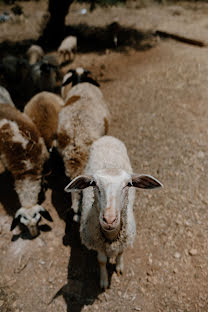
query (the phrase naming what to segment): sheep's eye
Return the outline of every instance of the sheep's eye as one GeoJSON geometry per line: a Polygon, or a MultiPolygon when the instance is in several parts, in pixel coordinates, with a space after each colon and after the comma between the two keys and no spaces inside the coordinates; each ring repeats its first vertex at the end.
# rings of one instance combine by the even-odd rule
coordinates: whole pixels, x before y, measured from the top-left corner
{"type": "Polygon", "coordinates": [[[127,186],[130,187],[132,186],[132,182],[128,182],[127,186]]]}
{"type": "Polygon", "coordinates": [[[23,215],[23,217],[22,215],[23,219],[28,220],[28,218],[27,217],[23,215]]]}
{"type": "Polygon", "coordinates": [[[36,218],[37,214],[38,213],[34,213],[33,218],[36,218]]]}

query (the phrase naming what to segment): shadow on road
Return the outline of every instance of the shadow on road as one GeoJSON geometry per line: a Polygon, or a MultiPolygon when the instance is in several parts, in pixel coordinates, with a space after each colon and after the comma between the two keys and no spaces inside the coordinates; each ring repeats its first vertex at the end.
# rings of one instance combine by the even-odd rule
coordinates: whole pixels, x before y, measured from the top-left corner
{"type": "MultiPolygon", "coordinates": [[[[102,291],[99,286],[99,266],[97,260],[97,252],[89,250],[81,244],[79,229],[79,224],[73,221],[73,213],[71,209],[67,216],[66,223],[65,236],[63,237],[63,241],[64,245],[69,245],[71,248],[70,257],[68,267],[68,279],[67,284],[62,287],[55,295],[53,298],[53,300],[62,295],[67,305],[67,312],[80,312],[85,305],[92,305],[102,291]]],[[[109,264],[108,272],[110,272],[110,280],[113,272],[113,266],[109,264]]]]}

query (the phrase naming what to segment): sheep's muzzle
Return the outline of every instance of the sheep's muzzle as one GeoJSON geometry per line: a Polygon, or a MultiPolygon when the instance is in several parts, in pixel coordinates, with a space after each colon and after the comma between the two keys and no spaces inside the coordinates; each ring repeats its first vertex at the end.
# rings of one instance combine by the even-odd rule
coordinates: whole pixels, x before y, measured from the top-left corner
{"type": "Polygon", "coordinates": [[[112,241],[114,241],[118,236],[120,232],[121,226],[120,222],[119,222],[115,225],[104,224],[103,222],[100,222],[100,225],[101,231],[107,240],[112,241]]]}
{"type": "Polygon", "coordinates": [[[33,226],[28,226],[28,229],[31,236],[32,237],[34,238],[39,235],[39,230],[37,225],[31,225],[33,226]]]}

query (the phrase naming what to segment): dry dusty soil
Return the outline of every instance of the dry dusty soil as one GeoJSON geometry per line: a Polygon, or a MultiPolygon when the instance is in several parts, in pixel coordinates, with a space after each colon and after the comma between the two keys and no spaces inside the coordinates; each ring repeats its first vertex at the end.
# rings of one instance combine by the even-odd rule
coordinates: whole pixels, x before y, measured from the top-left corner
{"type": "MultiPolygon", "coordinates": [[[[124,255],[125,269],[123,276],[117,276],[111,263],[109,265],[110,288],[103,292],[98,288],[99,274],[95,253],[80,245],[78,227],[64,211],[70,207],[70,201],[63,193],[64,181],[57,180],[54,187],[48,188],[43,206],[49,210],[55,222],[48,224],[43,220],[41,234],[35,240],[29,240],[17,230],[13,234],[10,230],[12,215],[17,208],[17,197],[13,189],[11,178],[2,167],[0,180],[0,312],[30,312],[95,311],[128,312],[133,311],[156,312],[208,312],[208,304],[208,165],[208,48],[190,45],[170,39],[161,41],[158,37],[156,44],[150,49],[143,51],[128,48],[122,52],[117,49],[97,53],[93,52],[85,54],[78,53],[72,67],[83,66],[91,70],[98,79],[112,115],[109,133],[124,141],[128,149],[134,172],[152,174],[164,184],[164,188],[157,191],[137,190],[134,210],[137,227],[137,233],[133,248],[126,250],[124,255]]],[[[106,18],[106,14],[112,12],[112,18],[121,18],[123,24],[128,24],[130,15],[135,26],[138,20],[143,21],[145,27],[159,27],[160,22],[173,30],[189,32],[189,36],[201,35],[204,41],[208,33],[207,4],[198,2],[191,4],[184,3],[176,6],[137,5],[133,2],[126,7],[98,9],[83,16],[84,21],[90,23],[96,15],[99,21],[106,18]]],[[[74,6],[72,14],[79,12],[80,6],[74,6]]]]}

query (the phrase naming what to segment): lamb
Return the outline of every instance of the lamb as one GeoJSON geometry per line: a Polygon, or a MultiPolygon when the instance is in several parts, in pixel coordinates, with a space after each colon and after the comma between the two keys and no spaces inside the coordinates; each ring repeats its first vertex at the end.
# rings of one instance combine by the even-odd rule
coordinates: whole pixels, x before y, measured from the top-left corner
{"type": "Polygon", "coordinates": [[[0,84],[0,104],[9,104],[14,107],[15,106],[8,91],[2,86],[0,84]]]}
{"type": "Polygon", "coordinates": [[[44,52],[42,48],[38,45],[31,45],[29,49],[27,51],[27,53],[26,53],[29,59],[29,64],[32,65],[41,60],[41,58],[44,56],[44,52]]]}
{"type": "Polygon", "coordinates": [[[77,38],[74,36],[68,36],[62,41],[58,49],[58,51],[60,62],[61,63],[68,61],[71,62],[74,60],[76,51],[77,49],[77,38]]]}
{"type": "Polygon", "coordinates": [[[63,99],[59,96],[50,92],[44,91],[35,95],[31,99],[26,105],[24,109],[24,113],[30,117],[39,130],[41,135],[44,139],[47,149],[51,152],[56,145],[57,134],[58,120],[58,116],[59,112],[64,105],[63,99]]]}
{"type": "Polygon", "coordinates": [[[43,166],[49,155],[43,140],[40,135],[37,129],[29,117],[19,111],[14,107],[6,103],[0,105],[0,155],[2,163],[7,170],[10,171],[13,176],[15,189],[17,193],[21,207],[16,213],[11,226],[11,231],[18,225],[22,224],[27,227],[31,236],[34,237],[39,234],[38,224],[42,216],[48,220],[52,221],[50,214],[41,206],[38,203],[38,196],[41,189],[41,183],[43,166]]]}
{"type": "MultiPolygon", "coordinates": [[[[101,92],[97,86],[87,82],[79,83],[72,87],[66,96],[65,105],[60,112],[59,115],[58,132],[57,130],[58,141],[57,148],[64,162],[66,176],[72,179],[79,174],[81,174],[87,161],[90,147],[93,142],[100,137],[107,134],[110,117],[108,108],[101,92]]],[[[72,208],[76,214],[79,209],[79,194],[72,194],[72,208]]],[[[77,80],[77,74],[75,70],[70,79],[74,84],[77,80]]],[[[75,219],[78,218],[75,214],[75,219]]]]}
{"type": "Polygon", "coordinates": [[[98,252],[97,257],[100,268],[100,287],[106,289],[109,285],[106,267],[107,257],[111,258],[116,257],[116,269],[117,273],[123,273],[124,268],[123,257],[123,252],[126,247],[133,244],[136,233],[136,227],[133,209],[135,194],[135,188],[151,189],[163,186],[158,180],[149,175],[145,175],[133,174],[130,162],[125,145],[118,139],[111,136],[103,136],[94,142],[91,147],[88,162],[84,171],[84,175],[80,175],[74,179],[66,186],[65,191],[72,192],[83,190],[83,194],[80,227],[80,234],[82,242],[87,248],[92,249],[98,252]]]}

